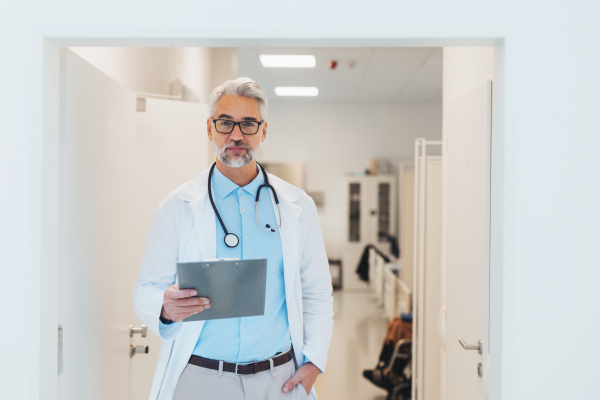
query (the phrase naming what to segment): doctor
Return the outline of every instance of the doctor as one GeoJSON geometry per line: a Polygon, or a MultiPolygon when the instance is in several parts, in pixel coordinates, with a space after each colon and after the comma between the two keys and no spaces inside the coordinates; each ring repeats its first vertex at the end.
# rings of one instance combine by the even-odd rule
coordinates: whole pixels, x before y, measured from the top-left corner
{"type": "MultiPolygon", "coordinates": [[[[210,117],[207,121],[207,130],[216,154],[216,165],[173,191],[159,205],[149,233],[138,280],[133,293],[135,311],[140,320],[163,340],[150,396],[150,400],[295,399],[317,399],[313,385],[318,375],[325,370],[333,323],[331,278],[315,204],[305,192],[272,175],[266,175],[274,191],[265,186],[260,189],[260,199],[255,201],[260,186],[266,183],[262,171],[254,160],[267,132],[267,99],[259,84],[248,78],[239,78],[217,87],[210,96],[210,117]],[[210,307],[210,299],[200,298],[191,290],[179,290],[176,281],[176,263],[235,257],[243,259],[267,258],[267,284],[264,316],[258,316],[182,323],[183,319],[210,307]],[[237,235],[238,241],[225,240],[226,231],[237,235]],[[214,206],[209,199],[209,175],[214,206]]],[[[293,152],[293,142],[288,151],[293,152]]]]}

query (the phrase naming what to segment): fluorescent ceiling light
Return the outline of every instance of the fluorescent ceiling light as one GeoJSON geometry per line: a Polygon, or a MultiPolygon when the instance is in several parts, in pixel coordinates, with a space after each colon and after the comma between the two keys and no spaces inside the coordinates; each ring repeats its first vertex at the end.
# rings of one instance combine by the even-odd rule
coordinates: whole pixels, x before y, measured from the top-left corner
{"type": "Polygon", "coordinates": [[[281,96],[318,96],[319,91],[317,87],[275,87],[275,91],[276,95],[281,96]]]}
{"type": "Polygon", "coordinates": [[[275,67],[282,68],[314,68],[316,65],[316,60],[314,55],[260,55],[259,57],[263,67],[271,68],[275,67]]]}

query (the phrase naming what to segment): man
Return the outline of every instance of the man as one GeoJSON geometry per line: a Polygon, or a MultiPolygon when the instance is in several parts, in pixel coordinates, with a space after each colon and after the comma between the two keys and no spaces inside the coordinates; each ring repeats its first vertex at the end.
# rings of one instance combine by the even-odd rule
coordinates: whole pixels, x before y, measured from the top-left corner
{"type": "Polygon", "coordinates": [[[225,231],[217,220],[208,195],[208,170],[176,189],[159,206],[150,230],[139,276],[133,294],[136,313],[140,320],[163,340],[150,396],[151,400],[293,399],[316,398],[313,386],[318,374],[324,372],[333,324],[331,278],[315,204],[305,192],[270,174],[268,178],[279,200],[281,217],[274,207],[271,191],[263,187],[256,205],[259,222],[274,229],[259,228],[255,214],[255,195],[264,178],[255,160],[258,151],[267,134],[266,110],[268,100],[259,85],[249,78],[239,78],[217,87],[210,96],[210,117],[207,121],[207,131],[217,157],[212,176],[212,194],[215,205],[227,229],[239,237],[239,245],[230,248],[224,241],[225,231]],[[179,290],[176,281],[176,263],[218,258],[254,259],[267,257],[267,284],[264,316],[258,316],[182,323],[183,319],[210,307],[210,299],[197,297],[193,290],[179,290]]]}

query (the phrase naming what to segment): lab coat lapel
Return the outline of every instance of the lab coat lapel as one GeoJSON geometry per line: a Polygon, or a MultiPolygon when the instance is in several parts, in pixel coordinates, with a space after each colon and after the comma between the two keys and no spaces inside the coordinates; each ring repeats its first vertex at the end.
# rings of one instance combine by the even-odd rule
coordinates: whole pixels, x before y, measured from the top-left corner
{"type": "MultiPolygon", "coordinates": [[[[295,272],[297,268],[300,230],[299,229],[299,219],[301,214],[302,208],[295,204],[289,201],[283,196],[279,195],[281,213],[280,230],[279,230],[283,256],[284,275],[285,283],[286,298],[292,295],[293,291],[293,283],[296,275],[295,272]]],[[[277,215],[277,206],[274,200],[273,195],[271,198],[276,215],[277,215]]]]}
{"type": "Polygon", "coordinates": [[[194,262],[216,257],[216,239],[215,235],[216,229],[216,218],[208,197],[208,187],[207,189],[209,170],[208,168],[183,187],[177,198],[188,202],[193,214],[194,226],[200,251],[201,259],[183,260],[187,262],[194,262]]]}
{"type": "MultiPolygon", "coordinates": [[[[202,190],[202,182],[206,188],[207,179],[201,179],[200,190],[193,193],[193,198],[188,198],[190,207],[194,218],[194,227],[196,234],[200,251],[201,260],[184,260],[187,262],[193,262],[216,257],[216,225],[214,213],[206,190],[202,190]]],[[[185,349],[187,352],[178,366],[179,375],[187,363],[187,360],[192,352],[204,325],[205,321],[193,321],[184,324],[181,337],[185,344],[185,349]]]]}
{"type": "MultiPolygon", "coordinates": [[[[204,191],[204,195],[195,201],[190,202],[190,206],[194,217],[195,228],[201,255],[203,260],[206,259],[216,258],[216,218],[208,197],[208,193],[204,191]]],[[[188,260],[191,261],[201,261],[199,260],[188,260]]]]}

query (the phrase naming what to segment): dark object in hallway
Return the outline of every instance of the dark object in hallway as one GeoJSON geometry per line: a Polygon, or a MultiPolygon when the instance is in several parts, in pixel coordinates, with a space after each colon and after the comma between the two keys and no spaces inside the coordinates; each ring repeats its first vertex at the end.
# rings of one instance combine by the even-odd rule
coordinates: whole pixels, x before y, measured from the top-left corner
{"type": "Polygon", "coordinates": [[[388,324],[385,340],[379,358],[379,362],[374,370],[363,370],[363,376],[377,386],[385,389],[388,393],[387,400],[409,400],[411,395],[411,374],[410,370],[412,357],[412,314],[406,314],[401,318],[396,318],[388,324]]]}
{"type": "Polygon", "coordinates": [[[393,257],[398,258],[400,258],[400,250],[398,245],[398,241],[396,237],[388,233],[380,232],[378,236],[383,237],[389,242],[390,246],[390,253],[393,257]]]}
{"type": "Polygon", "coordinates": [[[372,248],[387,262],[391,262],[390,261],[389,257],[384,254],[373,245],[370,244],[365,247],[358,266],[356,272],[359,276],[360,280],[365,282],[369,282],[369,249],[372,248]]]}

